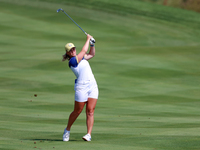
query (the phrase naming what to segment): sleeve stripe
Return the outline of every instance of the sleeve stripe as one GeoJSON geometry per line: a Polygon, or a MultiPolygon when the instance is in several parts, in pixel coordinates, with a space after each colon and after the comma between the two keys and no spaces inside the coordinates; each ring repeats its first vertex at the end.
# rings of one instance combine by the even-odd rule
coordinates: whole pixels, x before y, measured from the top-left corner
{"type": "Polygon", "coordinates": [[[79,63],[77,56],[76,57],[77,63],[79,63]]]}

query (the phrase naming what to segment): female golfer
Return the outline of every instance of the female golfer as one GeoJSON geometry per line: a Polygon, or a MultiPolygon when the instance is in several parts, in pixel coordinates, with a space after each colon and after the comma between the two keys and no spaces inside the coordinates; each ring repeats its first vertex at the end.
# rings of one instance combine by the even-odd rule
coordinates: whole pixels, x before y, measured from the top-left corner
{"type": "Polygon", "coordinates": [[[75,91],[75,104],[73,112],[70,115],[68,120],[68,124],[64,131],[63,137],[63,141],[69,141],[70,134],[70,130],[72,125],[75,121],[82,111],[86,103],[86,115],[87,133],[84,137],[83,135],[83,140],[87,141],[91,141],[91,134],[93,126],[94,120],[94,112],[98,97],[99,92],[98,91],[98,87],[95,79],[90,66],[87,60],[88,60],[94,57],[95,53],[95,49],[94,44],[89,40],[93,37],[92,36],[88,34],[87,39],[81,51],[77,56],[76,52],[76,48],[73,43],[67,43],[65,46],[66,53],[63,56],[63,61],[68,60],[69,60],[69,66],[74,73],[76,77],[74,89],[75,91]],[[89,46],[90,43],[90,49],[89,53],[87,53],[89,46]]]}

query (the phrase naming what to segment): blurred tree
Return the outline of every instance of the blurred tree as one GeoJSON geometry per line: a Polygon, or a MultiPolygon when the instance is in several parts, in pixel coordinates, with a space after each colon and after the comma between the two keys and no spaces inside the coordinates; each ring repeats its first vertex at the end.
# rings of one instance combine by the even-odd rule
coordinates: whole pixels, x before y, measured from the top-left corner
{"type": "Polygon", "coordinates": [[[200,0],[181,0],[180,5],[180,7],[185,9],[192,10],[199,12],[200,12],[200,0]]]}
{"type": "Polygon", "coordinates": [[[168,1],[169,0],[164,0],[163,3],[163,5],[167,5],[168,1]]]}

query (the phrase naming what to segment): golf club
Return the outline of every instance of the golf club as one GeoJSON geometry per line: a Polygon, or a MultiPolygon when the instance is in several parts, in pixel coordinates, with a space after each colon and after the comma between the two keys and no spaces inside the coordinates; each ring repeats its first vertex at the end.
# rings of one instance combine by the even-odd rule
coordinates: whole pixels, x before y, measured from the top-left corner
{"type": "MultiPolygon", "coordinates": [[[[84,33],[84,34],[88,35],[87,34],[74,20],[61,8],[60,7],[57,11],[57,13],[61,11],[63,12],[75,23],[84,33]]],[[[90,41],[93,41],[91,42],[95,43],[95,39],[93,38],[91,38],[90,41]]]]}

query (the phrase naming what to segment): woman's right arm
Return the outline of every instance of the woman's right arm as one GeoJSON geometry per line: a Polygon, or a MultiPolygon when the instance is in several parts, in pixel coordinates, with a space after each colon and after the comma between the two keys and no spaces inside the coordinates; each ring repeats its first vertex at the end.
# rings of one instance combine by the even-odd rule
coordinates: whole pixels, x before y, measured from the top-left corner
{"type": "Polygon", "coordinates": [[[88,34],[87,35],[87,39],[80,53],[77,55],[78,63],[80,62],[88,50],[89,46],[90,38],[91,40],[92,36],[88,34]]]}

